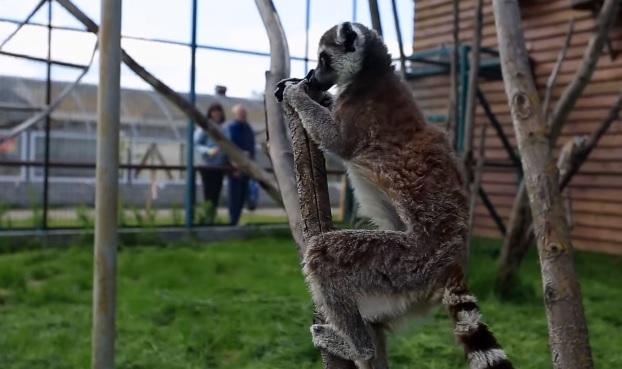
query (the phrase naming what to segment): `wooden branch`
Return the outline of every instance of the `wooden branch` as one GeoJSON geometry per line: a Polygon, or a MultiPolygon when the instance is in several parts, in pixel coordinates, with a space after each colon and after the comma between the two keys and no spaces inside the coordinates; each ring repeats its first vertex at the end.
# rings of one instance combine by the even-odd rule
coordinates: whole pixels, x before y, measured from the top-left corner
{"type": "MultiPolygon", "coordinates": [[[[549,131],[549,139],[554,148],[569,115],[590,79],[596,66],[598,60],[602,53],[603,47],[609,31],[619,9],[619,0],[606,0],[596,21],[596,27],[586,49],[582,62],[573,79],[567,86],[554,108],[547,121],[549,131]]],[[[530,244],[521,239],[529,236],[528,228],[531,221],[531,215],[524,213],[525,209],[528,213],[527,195],[521,182],[513,209],[508,233],[504,240],[499,262],[499,273],[497,279],[497,285],[504,285],[508,288],[508,281],[512,279],[512,274],[517,270],[525,254],[520,245],[530,244]],[[515,247],[520,250],[509,250],[515,247]]]]}
{"type": "MultiPolygon", "coordinates": [[[[289,55],[286,37],[276,10],[271,0],[255,0],[256,4],[269,37],[271,53],[271,65],[266,84],[266,107],[271,158],[280,188],[284,193],[285,208],[290,220],[290,227],[298,246],[300,258],[304,254],[307,239],[333,228],[324,156],[317,146],[309,140],[299,118],[292,109],[281,109],[273,94],[278,81],[289,76],[289,55]],[[287,137],[287,132],[283,112],[286,112],[292,140],[291,147],[287,137]]],[[[325,369],[356,369],[355,363],[321,351],[325,369]]],[[[325,319],[319,310],[315,309],[314,323],[324,323],[325,319]]]]}
{"type": "Polygon", "coordinates": [[[567,53],[574,31],[575,20],[573,17],[569,22],[568,30],[565,39],[564,44],[558,55],[555,65],[547,81],[545,93],[542,110],[543,110],[545,121],[548,119],[549,111],[549,106],[552,92],[556,84],[559,73],[562,65],[566,57],[567,53]]]}
{"type": "MultiPolygon", "coordinates": [[[[137,62],[122,49],[122,61],[135,73],[178,108],[199,126],[207,132],[221,148],[235,166],[239,170],[259,182],[262,187],[277,203],[282,203],[281,196],[273,177],[259,166],[225,136],[216,123],[211,121],[186,99],[153,75],[137,62]]],[[[97,34],[99,30],[98,25],[69,0],[56,0],[62,6],[80,22],[84,25],[89,32],[97,34]]]]}
{"type": "MultiPolygon", "coordinates": [[[[586,144],[587,138],[584,136],[577,136],[568,141],[563,145],[558,158],[557,163],[560,178],[564,178],[573,165],[573,159],[579,151],[583,150],[586,144]]],[[[570,197],[568,193],[570,191],[565,191],[560,188],[562,198],[564,214],[570,231],[573,227],[573,221],[571,207],[570,197]]],[[[530,238],[525,237],[525,241],[529,241],[526,247],[533,242],[532,236],[533,232],[533,227],[529,228],[530,238]]]]}
{"type": "Polygon", "coordinates": [[[464,156],[463,158],[464,162],[467,187],[473,181],[475,164],[473,156],[473,143],[476,104],[477,98],[478,79],[480,62],[480,53],[482,34],[483,12],[483,0],[477,0],[475,11],[475,22],[473,38],[470,54],[470,60],[467,97],[465,116],[465,134],[464,138],[465,142],[464,156]]]}
{"type": "Polygon", "coordinates": [[[304,244],[300,211],[294,171],[294,161],[291,144],[282,110],[274,96],[274,92],[277,82],[290,76],[290,57],[286,37],[277,13],[271,2],[255,1],[267,32],[271,50],[270,69],[266,74],[265,101],[265,106],[269,156],[271,160],[277,182],[280,190],[292,235],[301,253],[304,244]]]}
{"type": "Polygon", "coordinates": [[[619,119],[620,112],[622,109],[622,91],[621,91],[614,105],[610,109],[608,115],[595,132],[593,132],[586,142],[585,145],[574,153],[571,158],[569,167],[562,176],[560,182],[560,190],[563,190],[569,183],[573,176],[577,173],[584,162],[586,161],[590,154],[597,145],[602,137],[607,131],[613,122],[619,119]]]}
{"type": "MultiPolygon", "coordinates": [[[[520,184],[510,218],[511,226],[502,246],[498,264],[496,288],[501,295],[509,295],[513,286],[512,281],[533,240],[533,234],[531,225],[532,221],[524,186],[524,182],[520,184]]],[[[578,172],[600,140],[612,124],[618,117],[622,108],[622,90],[616,102],[611,108],[607,117],[598,128],[577,150],[573,150],[572,154],[568,159],[568,167],[563,172],[559,162],[560,176],[559,188],[562,192],[570,182],[574,175],[578,172]]]]}
{"type": "Polygon", "coordinates": [[[458,56],[459,34],[459,23],[460,21],[459,16],[460,11],[458,3],[458,0],[453,0],[452,4],[453,8],[453,21],[452,34],[453,46],[451,54],[450,69],[450,86],[449,97],[448,116],[446,128],[450,142],[454,147],[455,143],[455,129],[459,113],[458,112],[457,96],[458,82],[457,69],[458,71],[458,56]]]}
{"type": "Polygon", "coordinates": [[[526,187],[532,214],[534,214],[534,224],[541,266],[544,294],[544,302],[549,328],[549,341],[554,369],[591,369],[593,365],[580,289],[574,265],[573,250],[565,218],[563,214],[556,167],[553,160],[551,144],[543,117],[539,99],[529,62],[523,33],[518,0],[493,0],[493,5],[504,84],[510,107],[524,171],[526,187]]]}
{"type": "Polygon", "coordinates": [[[481,184],[485,159],[485,153],[486,135],[487,125],[484,125],[481,130],[477,163],[473,175],[473,181],[470,188],[468,227],[468,233],[469,251],[473,232],[473,226],[478,195],[481,184]]]}
{"type": "Polygon", "coordinates": [[[495,284],[496,292],[503,296],[510,296],[513,285],[514,277],[526,253],[527,249],[529,243],[521,242],[524,241],[526,229],[531,222],[531,213],[529,207],[528,198],[524,181],[521,181],[518,187],[517,192],[510,215],[508,229],[503,241],[497,265],[497,272],[495,284]]]}
{"type": "Polygon", "coordinates": [[[562,94],[549,118],[548,123],[550,130],[549,138],[554,145],[556,143],[569,114],[591,78],[600,57],[603,51],[605,43],[608,37],[608,33],[611,27],[618,15],[620,4],[620,0],[605,0],[596,22],[596,29],[589,42],[584,54],[583,60],[572,81],[568,85],[562,94]]]}

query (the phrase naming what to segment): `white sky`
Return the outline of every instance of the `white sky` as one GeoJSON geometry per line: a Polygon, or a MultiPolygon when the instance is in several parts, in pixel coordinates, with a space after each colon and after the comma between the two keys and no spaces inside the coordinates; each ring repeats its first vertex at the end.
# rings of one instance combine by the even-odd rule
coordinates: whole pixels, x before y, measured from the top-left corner
{"type": "MultiPolygon", "coordinates": [[[[253,0],[198,0],[198,44],[267,52],[269,48],[267,37],[253,0]]],[[[264,89],[264,73],[269,67],[268,57],[254,56],[199,49],[197,53],[197,92],[212,93],[216,84],[227,85],[229,96],[254,97],[264,89]]],[[[189,43],[191,31],[191,0],[123,0],[123,35],[165,39],[189,43]]],[[[126,51],[151,72],[178,91],[187,91],[189,87],[190,49],[182,46],[125,39],[122,44],[126,51]]],[[[311,0],[311,21],[309,39],[309,57],[315,60],[317,43],[324,30],[341,21],[352,20],[354,0],[311,0]]],[[[87,64],[95,41],[94,35],[56,29],[52,36],[52,59],[81,64],[87,64]]],[[[273,0],[286,30],[291,55],[303,57],[305,53],[305,0],[273,0]]],[[[47,28],[26,25],[2,50],[45,58],[47,54],[47,28]]],[[[0,74],[45,79],[45,64],[0,55],[0,74]]],[[[405,52],[410,54],[413,32],[414,0],[397,0],[405,52]]],[[[22,21],[34,7],[38,0],[0,0],[0,17],[22,21]]],[[[399,56],[390,0],[379,0],[384,37],[394,57],[399,56]]],[[[60,6],[53,3],[53,24],[59,26],[83,27],[60,6]]],[[[99,0],[73,0],[79,7],[99,24],[99,0]]],[[[148,89],[148,85],[124,66],[122,72],[122,85],[126,87],[148,89]]],[[[52,73],[53,80],[75,80],[79,70],[55,66],[52,73]]],[[[370,26],[368,0],[357,0],[357,21],[370,26]]],[[[0,21],[0,43],[18,26],[0,21]]],[[[292,76],[304,76],[304,61],[292,61],[292,76]]],[[[97,83],[97,58],[83,82],[97,83]]],[[[47,4],[33,17],[33,22],[47,23],[47,4]]]]}

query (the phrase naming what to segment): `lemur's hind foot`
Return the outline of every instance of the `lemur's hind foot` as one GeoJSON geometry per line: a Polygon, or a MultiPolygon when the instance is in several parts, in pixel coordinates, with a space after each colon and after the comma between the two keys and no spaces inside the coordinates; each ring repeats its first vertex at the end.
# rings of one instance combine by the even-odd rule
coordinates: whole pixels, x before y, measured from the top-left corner
{"type": "Polygon", "coordinates": [[[311,326],[311,332],[314,345],[318,348],[323,349],[333,354],[348,360],[357,361],[364,361],[371,360],[375,355],[375,351],[373,347],[366,347],[356,348],[354,344],[347,338],[338,332],[335,328],[328,324],[315,324],[311,326]]]}

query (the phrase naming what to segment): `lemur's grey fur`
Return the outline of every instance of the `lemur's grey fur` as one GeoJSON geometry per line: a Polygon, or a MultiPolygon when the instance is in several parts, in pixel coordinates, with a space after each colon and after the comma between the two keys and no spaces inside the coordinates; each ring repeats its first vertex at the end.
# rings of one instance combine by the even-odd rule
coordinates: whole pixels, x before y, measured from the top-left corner
{"type": "Polygon", "coordinates": [[[304,80],[284,80],[275,94],[282,98],[286,114],[297,117],[310,136],[323,150],[332,152],[344,160],[363,214],[373,219],[379,230],[345,230],[325,233],[310,239],[303,260],[303,270],[314,300],[329,323],[310,327],[314,344],[344,358],[356,361],[359,366],[383,369],[384,355],[384,333],[387,327],[411,313],[420,313],[441,302],[447,307],[455,324],[455,333],[464,348],[472,369],[513,368],[505,354],[480,318],[479,308],[466,286],[462,264],[465,259],[467,205],[462,178],[450,146],[443,132],[427,125],[415,103],[409,87],[395,74],[385,45],[377,34],[362,25],[346,22],[329,29],[320,39],[318,67],[304,80]],[[330,104],[318,104],[309,95],[310,91],[325,90],[337,84],[337,98],[330,104]]]}

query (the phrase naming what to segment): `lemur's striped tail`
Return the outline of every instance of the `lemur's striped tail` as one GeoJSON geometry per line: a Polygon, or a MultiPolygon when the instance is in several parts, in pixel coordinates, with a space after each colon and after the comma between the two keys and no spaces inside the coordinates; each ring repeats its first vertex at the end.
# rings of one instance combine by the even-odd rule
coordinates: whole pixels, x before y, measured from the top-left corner
{"type": "Polygon", "coordinates": [[[461,281],[446,287],[443,299],[443,303],[448,309],[450,315],[455,324],[455,328],[454,332],[456,337],[464,347],[464,350],[471,369],[513,369],[512,365],[505,353],[489,329],[481,320],[481,316],[476,298],[470,294],[463,282],[461,281]]]}

